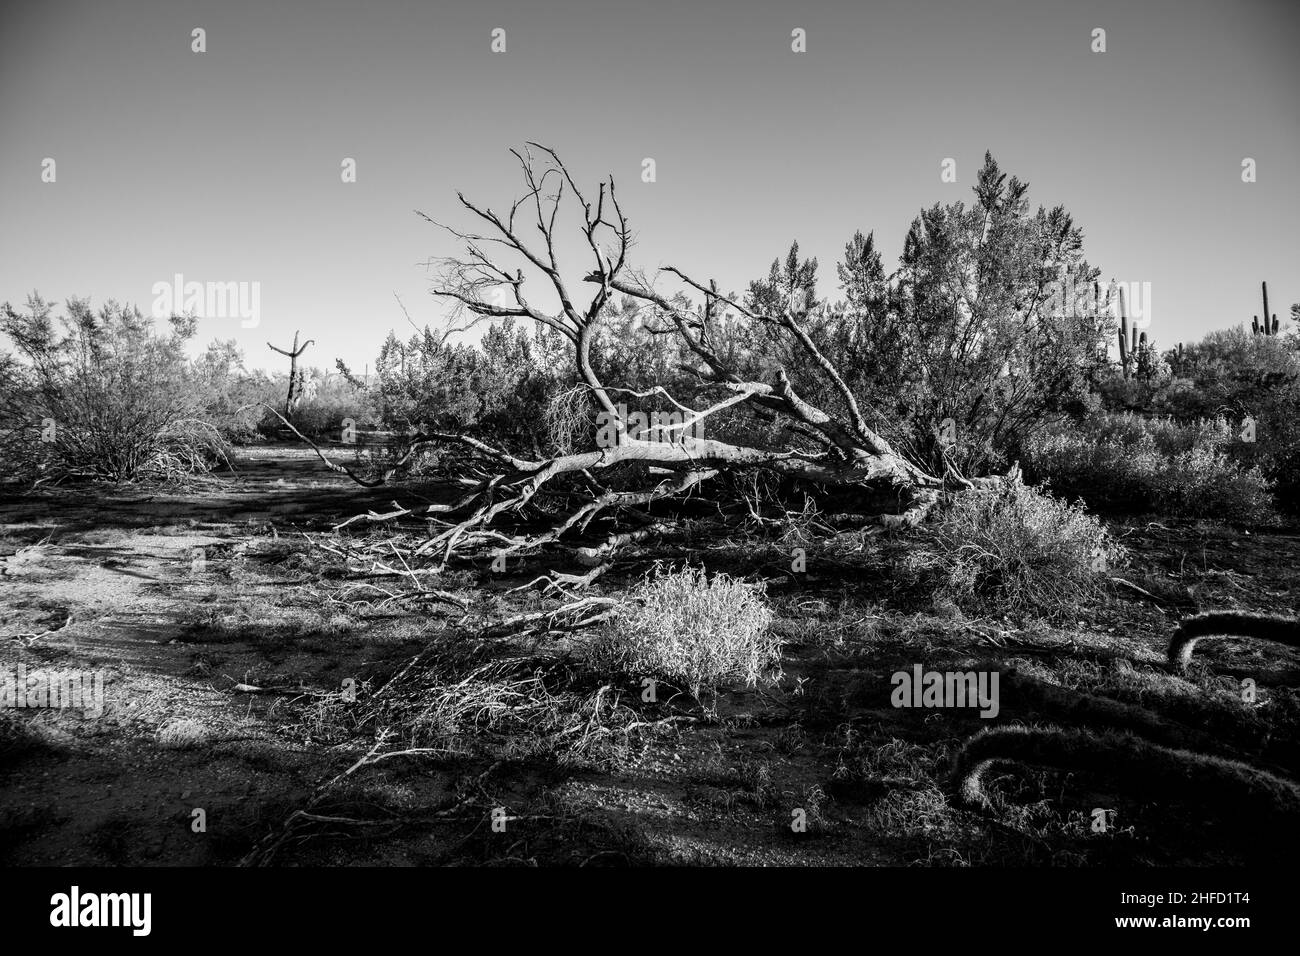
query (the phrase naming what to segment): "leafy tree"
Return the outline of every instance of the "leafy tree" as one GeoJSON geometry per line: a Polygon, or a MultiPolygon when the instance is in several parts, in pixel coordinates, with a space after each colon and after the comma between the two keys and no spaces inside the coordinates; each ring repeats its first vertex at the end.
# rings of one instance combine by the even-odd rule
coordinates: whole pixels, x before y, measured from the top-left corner
{"type": "MultiPolygon", "coordinates": [[[[1026,183],[1004,174],[989,154],[974,186],[975,202],[934,206],[921,212],[910,226],[897,272],[887,277],[872,235],[854,234],[837,269],[844,301],[805,316],[805,330],[849,385],[870,425],[923,467],[942,473],[950,467],[967,474],[1005,468],[1027,436],[1053,419],[1082,412],[1094,402],[1090,391],[1106,373],[1109,320],[1095,301],[1065,302],[1061,289],[1089,290],[1099,274],[1083,258],[1083,234],[1063,207],[1030,211],[1026,183]]],[[[844,403],[805,352],[792,349],[781,355],[794,385],[818,405],[843,411],[844,403]]],[[[792,256],[764,282],[751,285],[751,302],[774,301],[776,294],[812,280],[813,271],[792,256]]]]}
{"type": "Polygon", "coordinates": [[[752,312],[778,315],[788,309],[800,316],[815,311],[819,303],[816,294],[816,273],[818,264],[816,259],[807,259],[800,261],[798,242],[794,241],[783,262],[779,259],[773,261],[767,279],[751,281],[745,303],[752,312]]]}

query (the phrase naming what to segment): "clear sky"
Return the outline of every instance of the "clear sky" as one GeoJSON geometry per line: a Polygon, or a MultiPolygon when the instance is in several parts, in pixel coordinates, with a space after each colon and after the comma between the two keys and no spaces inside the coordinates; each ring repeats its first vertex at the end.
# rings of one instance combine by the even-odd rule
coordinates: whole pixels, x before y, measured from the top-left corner
{"type": "Polygon", "coordinates": [[[895,261],[913,215],[935,201],[966,200],[985,149],[1030,185],[1031,202],[1066,205],[1085,231],[1088,256],[1109,278],[1151,283],[1152,335],[1165,347],[1259,313],[1259,281],[1268,279],[1272,309],[1283,319],[1300,296],[1300,3],[1295,0],[836,0],[637,0],[479,0],[446,4],[427,0],[0,0],[0,298],[20,303],[33,288],[58,301],[74,295],[151,304],[153,284],[181,272],[187,280],[261,283],[261,323],[246,330],[236,318],[204,319],[200,338],[236,338],[254,366],[280,366],[264,341],[287,344],[297,327],[315,339],[310,364],[370,363],[389,328],[409,332],[394,292],[420,325],[443,317],[422,262],[455,248],[413,209],[456,222],[455,190],[499,208],[519,191],[509,147],[533,138],[555,147],[585,183],[613,171],[637,238],[636,264],[652,268],[670,262],[735,290],[762,273],[794,240],[821,262],[822,294],[835,295],[834,264],[854,230],[875,230],[888,264],[895,261]],[[939,182],[945,157],[957,160],[957,184],[939,182]],[[340,182],[344,157],[357,160],[357,182],[340,182]],[[807,30],[807,53],[790,51],[794,28],[807,30]],[[1245,156],[1257,162],[1257,183],[1240,181],[1245,156]],[[639,179],[644,157],[656,159],[657,182],[639,179]],[[191,52],[193,28],[206,29],[207,52],[191,52]],[[1093,28],[1106,29],[1106,53],[1091,52],[1093,28]],[[506,53],[491,52],[492,29],[506,30],[506,53]],[[41,182],[44,159],[56,161],[56,182],[41,182]]]}

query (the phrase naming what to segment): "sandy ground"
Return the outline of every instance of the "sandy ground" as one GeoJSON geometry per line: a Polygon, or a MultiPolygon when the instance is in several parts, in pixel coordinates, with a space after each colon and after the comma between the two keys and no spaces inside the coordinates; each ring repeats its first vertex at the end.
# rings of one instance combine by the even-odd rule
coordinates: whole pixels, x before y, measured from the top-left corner
{"type": "MultiPolygon", "coordinates": [[[[187,493],[94,487],[8,498],[0,503],[0,667],[102,672],[106,706],[97,718],[69,710],[0,711],[0,859],[9,864],[233,864],[311,799],[315,787],[347,768],[359,752],[304,722],[304,701],[395,668],[425,646],[419,620],[355,620],[332,610],[307,538],[347,516],[389,504],[394,492],[360,490],[297,449],[268,449],[247,456],[217,486],[187,493]]],[[[1289,531],[1244,536],[1228,529],[1146,525],[1129,538],[1140,566],[1130,576],[1162,600],[1101,608],[1077,630],[989,639],[989,625],[953,627],[939,616],[902,614],[862,584],[773,593],[788,615],[798,608],[800,635],[792,630],[781,688],[726,695],[723,724],[687,723],[670,733],[627,742],[614,765],[568,769],[524,763],[505,776],[486,763],[395,765],[369,777],[348,805],[468,808],[444,818],[341,838],[286,843],[276,862],[417,864],[462,861],[572,863],[849,864],[969,862],[943,838],[926,842],[934,791],[913,780],[892,791],[921,747],[942,755],[947,742],[979,724],[909,723],[872,697],[881,672],[939,646],[956,661],[978,660],[992,654],[1069,669],[1115,658],[1155,666],[1172,620],[1197,604],[1295,607],[1300,593],[1300,540],[1289,531]],[[875,755],[896,753],[900,771],[884,773],[881,793],[854,791],[835,770],[865,740],[875,755]],[[501,837],[482,812],[496,803],[527,808],[501,837]],[[791,806],[812,810],[816,840],[790,838],[791,806]],[[452,800],[486,770],[495,773],[480,801],[452,800]],[[886,804],[898,795],[902,846],[880,827],[894,819],[886,804]]],[[[1270,662],[1257,648],[1235,641],[1220,661],[1232,673],[1259,673],[1266,683],[1293,683],[1295,661],[1270,662]]]]}
{"type": "MultiPolygon", "coordinates": [[[[358,503],[357,491],[294,450],[247,461],[218,489],[185,494],[102,488],[5,501],[0,541],[0,661],[12,666],[104,673],[105,711],[97,719],[74,712],[21,712],[35,732],[52,744],[23,755],[20,767],[4,767],[1,853],[13,863],[208,863],[226,861],[246,848],[250,835],[307,792],[330,762],[280,733],[258,713],[261,702],[228,690],[251,676],[272,677],[255,628],[240,640],[205,640],[203,624],[217,605],[233,610],[275,595],[285,587],[276,567],[242,560],[249,540],[274,528],[314,527],[358,503]],[[204,729],[198,745],[169,747],[158,735],[177,721],[193,721],[204,729]],[[206,811],[207,834],[194,833],[195,809],[206,811]]],[[[287,661],[294,651],[273,651],[271,660],[287,661]]],[[[299,652],[294,665],[310,664],[313,655],[299,652]]],[[[337,662],[316,655],[327,671],[337,662]]]]}

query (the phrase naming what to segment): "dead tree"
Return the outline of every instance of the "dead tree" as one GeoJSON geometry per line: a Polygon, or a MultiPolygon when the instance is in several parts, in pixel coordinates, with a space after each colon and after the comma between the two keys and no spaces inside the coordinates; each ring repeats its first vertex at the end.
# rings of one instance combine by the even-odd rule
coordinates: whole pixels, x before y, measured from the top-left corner
{"type": "MultiPolygon", "coordinates": [[[[455,229],[423,216],[465,244],[462,256],[444,259],[435,293],[479,318],[530,321],[559,334],[570,348],[576,376],[589,393],[595,414],[614,425],[619,440],[571,454],[526,459],[467,435],[425,433],[415,437],[404,463],[429,445],[457,445],[474,458],[478,477],[459,476],[468,491],[455,502],[360,516],[357,520],[424,519],[433,530],[407,554],[440,568],[453,558],[518,556],[565,543],[584,564],[598,564],[620,544],[671,531],[675,519],[649,515],[651,504],[697,494],[720,476],[756,471],[850,494],[863,521],[886,527],[912,526],[923,519],[945,489],[995,485],[1006,478],[966,479],[954,474],[932,475],[904,457],[867,424],[853,392],[807,331],[794,301],[772,314],[756,312],[674,266],[665,266],[654,279],[633,271],[627,260],[632,236],[611,177],[599,183],[594,195],[584,194],[554,150],[532,143],[515,154],[527,188],[503,214],[457,195],[478,229],[455,229]],[[602,381],[591,360],[607,305],[615,292],[640,304],[659,325],[656,333],[676,336],[694,362],[688,370],[709,398],[699,407],[688,406],[659,387],[653,389],[683,411],[680,422],[651,431],[629,427],[626,411],[615,399],[630,390],[602,381]],[[741,373],[718,346],[721,316],[726,313],[770,330],[804,352],[844,409],[834,415],[799,395],[783,367],[774,366],[761,381],[741,373]],[[767,421],[780,421],[790,439],[783,448],[757,447],[700,437],[700,424],[725,409],[746,409],[767,421]],[[557,222],[570,207],[575,213],[587,267],[569,271],[560,262],[557,222]],[[565,503],[551,510],[542,529],[516,530],[509,519],[536,510],[543,499],[565,503]],[[598,518],[623,518],[631,526],[614,521],[602,539],[584,544],[573,542],[598,518]],[[538,278],[555,308],[543,309],[525,289],[530,278],[538,278]],[[643,476],[638,486],[606,480],[615,475],[643,476]],[[678,286],[674,291],[658,289],[656,280],[678,286]],[[698,297],[694,306],[675,291],[698,297]]],[[[367,486],[384,482],[396,469],[377,478],[353,477],[367,486]]]]}
{"type": "Polygon", "coordinates": [[[268,347],[274,351],[290,358],[290,368],[288,389],[286,399],[284,416],[288,421],[292,421],[294,413],[301,399],[303,386],[303,373],[298,367],[298,358],[314,340],[308,340],[299,347],[299,331],[295,329],[295,336],[292,348],[288,350],[281,349],[268,342],[268,347]]]}

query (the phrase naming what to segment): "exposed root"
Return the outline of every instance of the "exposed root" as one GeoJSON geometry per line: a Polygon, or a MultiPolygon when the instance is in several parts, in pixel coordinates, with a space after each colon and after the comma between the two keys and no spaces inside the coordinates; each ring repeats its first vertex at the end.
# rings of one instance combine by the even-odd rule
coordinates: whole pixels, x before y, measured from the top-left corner
{"type": "Polygon", "coordinates": [[[1167,747],[1213,750],[1222,748],[1210,734],[1160,716],[1142,707],[1105,697],[1064,688],[1012,671],[1003,675],[1005,691],[1009,697],[1043,712],[1050,719],[1107,730],[1135,733],[1167,747]]]}
{"type": "Polygon", "coordinates": [[[1294,826],[1294,816],[1300,813],[1300,786],[1241,762],[1160,746],[1129,734],[1096,733],[1075,729],[1007,726],[983,731],[968,740],[957,755],[954,779],[955,795],[961,803],[974,808],[990,809],[994,804],[985,791],[986,773],[993,766],[1011,762],[1037,765],[1122,778],[1128,786],[1139,787],[1143,797],[1187,799],[1219,805],[1256,826],[1260,820],[1286,816],[1294,826]]]}
{"type": "Polygon", "coordinates": [[[1201,638],[1215,636],[1237,636],[1257,638],[1292,647],[1300,646],[1300,619],[1281,616],[1238,612],[1209,612],[1185,619],[1172,636],[1168,650],[1168,663],[1177,673],[1186,673],[1196,645],[1201,638]]]}

